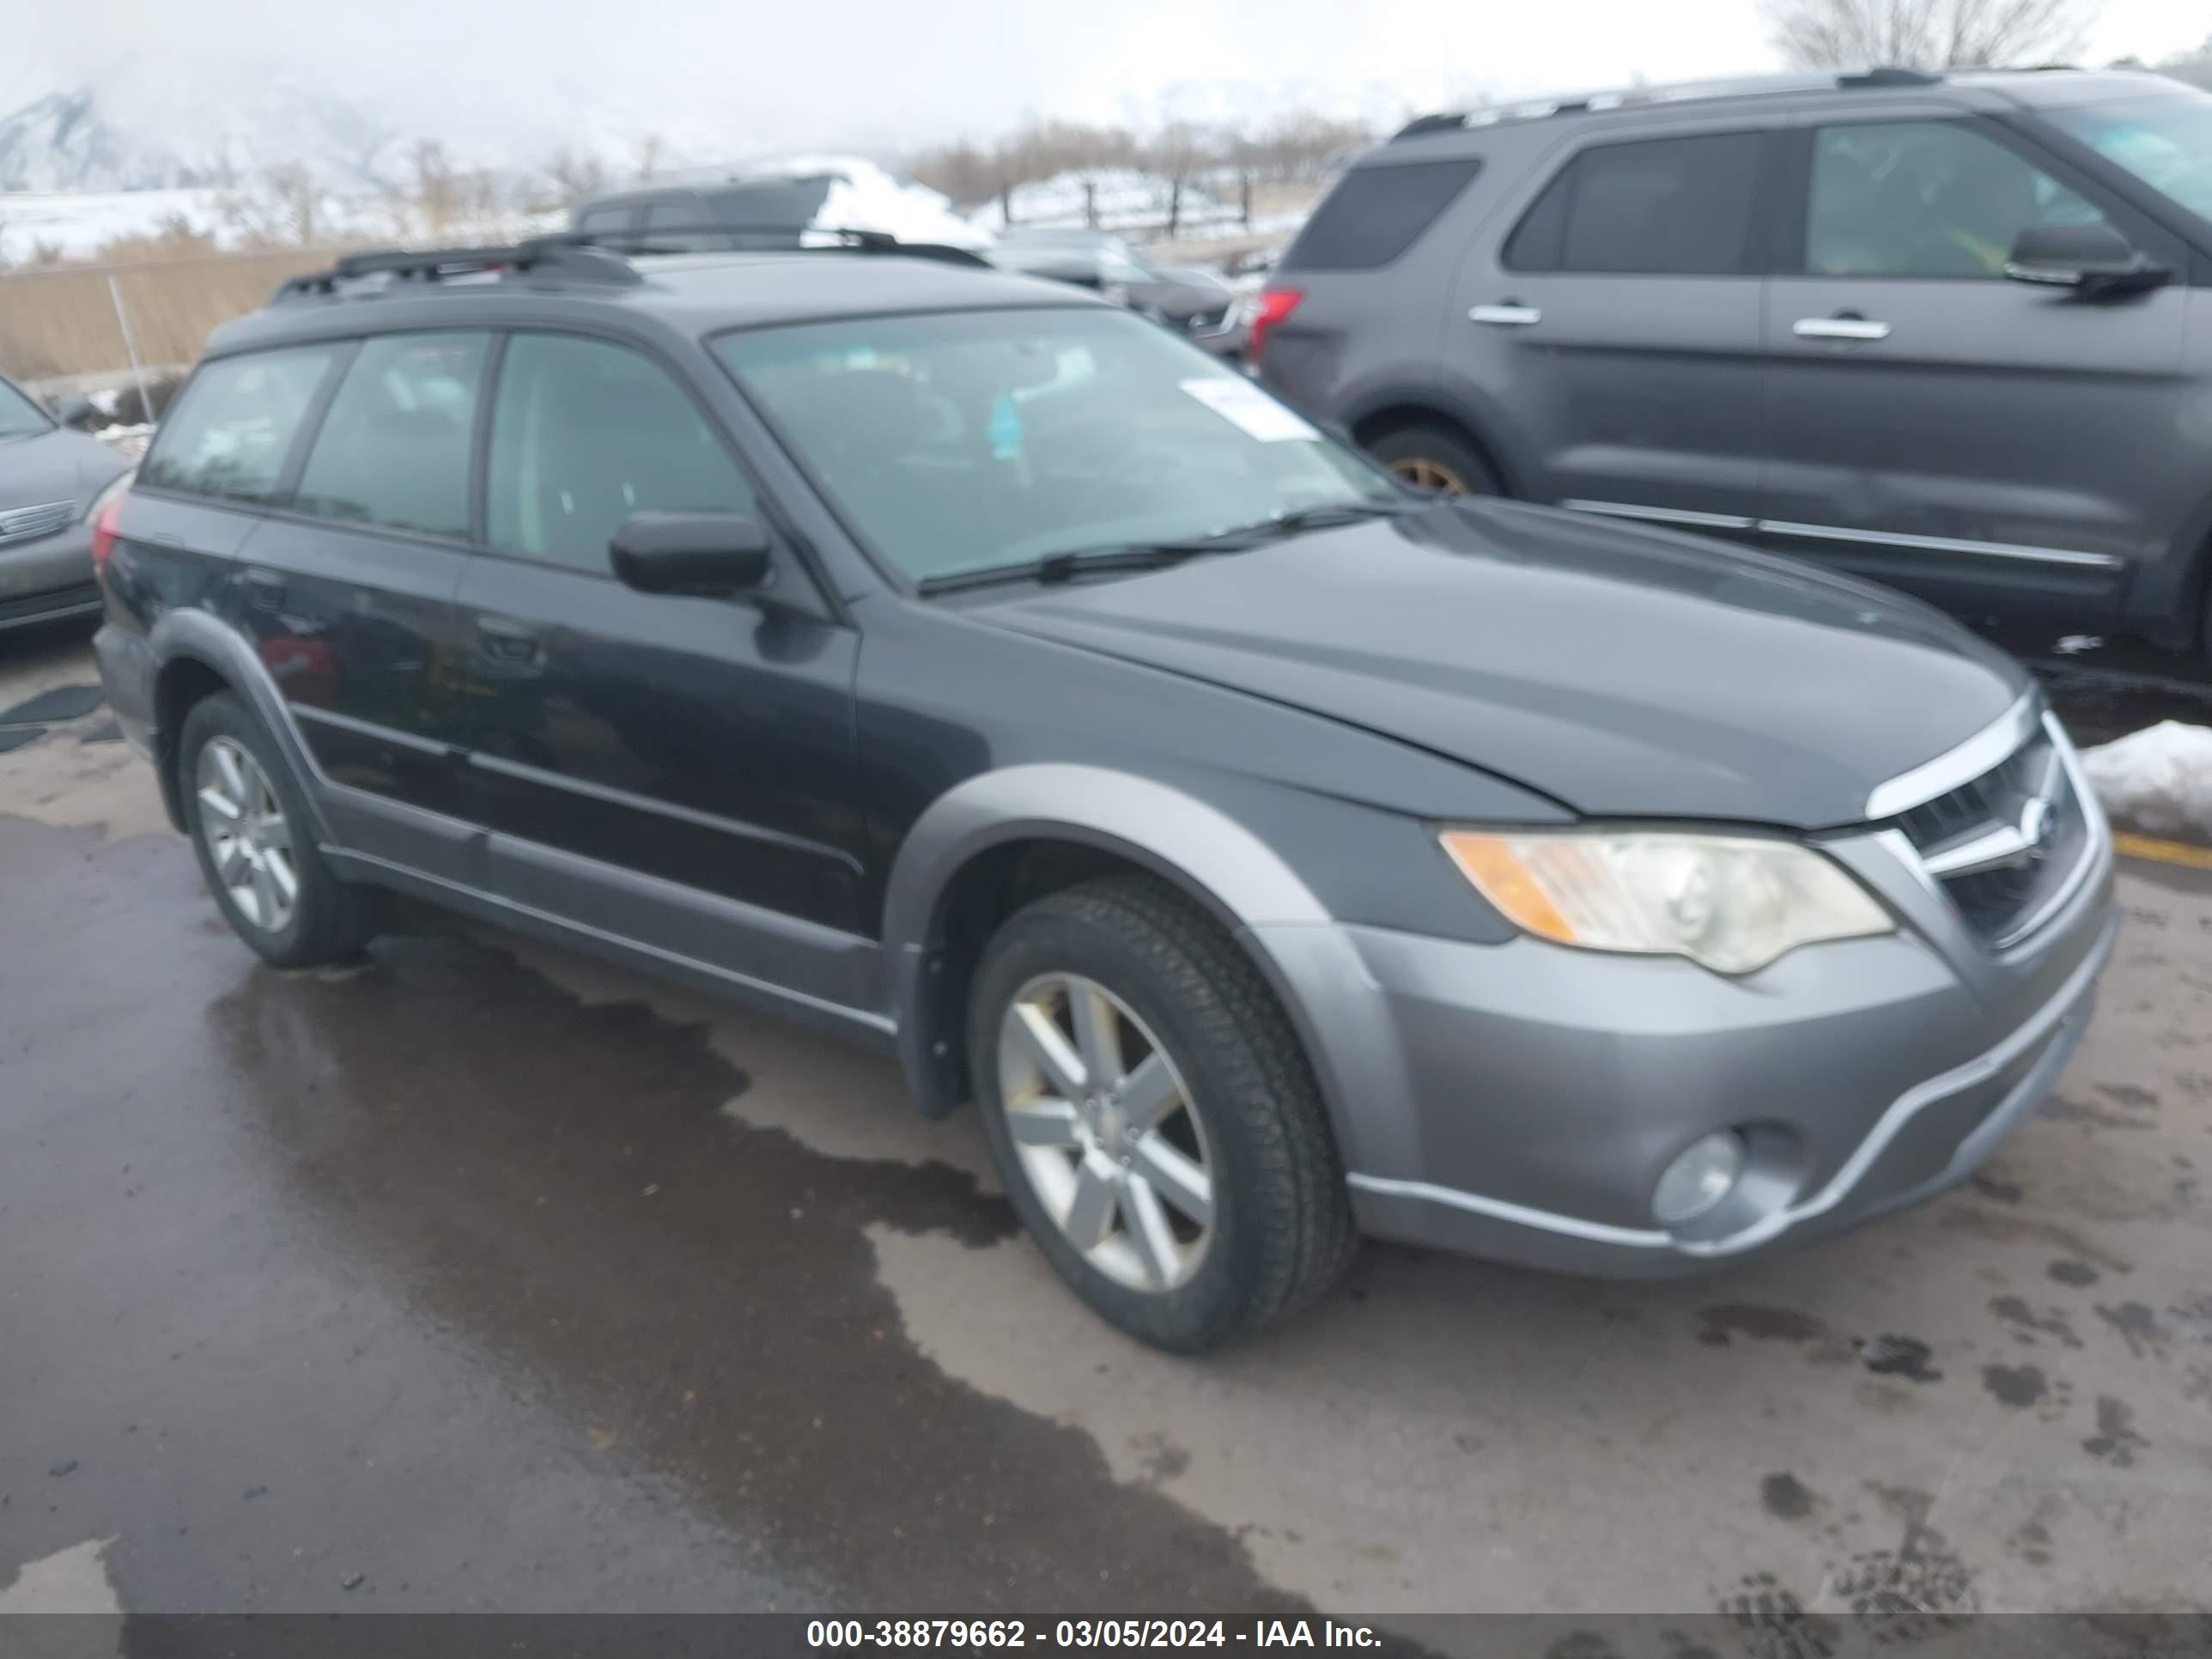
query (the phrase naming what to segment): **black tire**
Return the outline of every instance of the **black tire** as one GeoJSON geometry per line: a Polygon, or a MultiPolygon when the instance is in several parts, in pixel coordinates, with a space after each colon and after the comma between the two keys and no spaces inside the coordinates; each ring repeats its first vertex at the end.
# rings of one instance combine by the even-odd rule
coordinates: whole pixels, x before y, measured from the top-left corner
{"type": "Polygon", "coordinates": [[[175,761],[185,825],[210,893],[235,933],[265,961],[280,968],[298,969],[356,957],[375,933],[374,894],[337,878],[313,842],[310,816],[299,784],[259,720],[239,698],[228,692],[210,695],[192,706],[182,726],[175,761]],[[240,909],[216,872],[204,808],[194,785],[203,750],[218,737],[234,742],[259,766],[293,830],[289,859],[298,884],[289,919],[275,929],[261,927],[240,909]]]}
{"type": "Polygon", "coordinates": [[[1246,1337],[1319,1297],[1337,1279],[1358,1248],[1345,1180],[1315,1077],[1289,1019],[1252,963],[1208,916],[1161,882],[1135,875],[1103,878],[1045,896],[1009,918],[989,944],[972,988],[968,1048],[988,1143],[1017,1212],[1054,1268],[1097,1314],[1128,1334],[1163,1350],[1196,1353],[1246,1337]],[[1048,974],[1081,974],[1118,997],[1169,1053],[1204,1124],[1213,1171],[1213,1231],[1192,1277],[1171,1291],[1132,1289],[1093,1266],[1047,1211],[1017,1153],[1000,1094],[999,1032],[1002,1017],[1024,985],[1048,974]]]}
{"type": "Polygon", "coordinates": [[[1437,423],[1413,423],[1389,429],[1368,446],[1369,454],[1407,482],[1428,487],[1422,479],[1448,478],[1458,482],[1459,489],[1443,488],[1440,493],[1498,496],[1505,493],[1493,466],[1466,437],[1450,427],[1437,423]]]}

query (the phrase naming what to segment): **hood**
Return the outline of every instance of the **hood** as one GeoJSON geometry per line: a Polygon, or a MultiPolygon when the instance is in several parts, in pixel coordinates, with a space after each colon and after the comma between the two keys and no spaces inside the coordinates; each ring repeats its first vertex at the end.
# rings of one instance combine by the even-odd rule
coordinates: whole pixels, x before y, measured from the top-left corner
{"type": "Polygon", "coordinates": [[[80,513],[113,477],[129,470],[130,464],[94,438],[64,428],[25,437],[0,438],[0,512],[60,501],[73,501],[80,513]]]}
{"type": "Polygon", "coordinates": [[[1872,787],[1957,745],[2005,712],[2028,684],[2020,665],[1928,607],[1887,591],[1724,545],[1534,507],[1455,503],[1119,580],[977,608],[979,620],[1254,694],[1385,734],[1539,790],[1584,815],[1741,821],[1814,829],[1861,821],[1872,787]]]}

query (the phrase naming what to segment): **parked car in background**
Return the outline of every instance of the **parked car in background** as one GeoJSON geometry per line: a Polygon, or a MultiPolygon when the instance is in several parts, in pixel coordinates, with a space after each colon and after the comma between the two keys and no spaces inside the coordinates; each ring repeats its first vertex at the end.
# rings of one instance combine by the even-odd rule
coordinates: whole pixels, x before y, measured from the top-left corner
{"type": "Polygon", "coordinates": [[[1077,228],[1010,228],[987,256],[1003,268],[1092,289],[1182,334],[1217,356],[1240,358],[1244,346],[1249,303],[1218,275],[1198,267],[1155,265],[1124,240],[1109,232],[1077,228]]]}
{"type": "Polygon", "coordinates": [[[2205,443],[2212,378],[2212,97],[2155,76],[2050,70],[1936,76],[1878,70],[1626,93],[1419,120],[1358,161],[1316,210],[1261,297],[1252,344],[1265,382],[1312,413],[1342,422],[1403,478],[1437,489],[1508,495],[1740,539],[1912,589],[1967,616],[2027,612],[2086,630],[2136,629],[2177,648],[2205,642],[2212,492],[2205,443]]]}
{"type": "Polygon", "coordinates": [[[93,612],[100,605],[91,559],[91,521],[98,510],[124,486],[131,465],[100,442],[73,427],[93,416],[91,406],[78,401],[52,410],[9,380],[0,379],[0,630],[93,612]]]}
{"type": "Polygon", "coordinates": [[[2019,665],[1915,601],[1738,549],[1534,506],[1424,499],[1188,342],[1073,288],[862,246],[627,261],[560,242],[353,258],[221,331],[95,540],[109,611],[95,643],[109,696],[233,928],[269,962],[297,968],[358,951],[392,889],[775,1007],[896,1054],[926,1114],[973,1102],[1011,1201],[1051,1264],[1101,1316],[1147,1342],[1199,1350],[1256,1329],[1324,1291],[1363,1233],[1600,1274],[1680,1273],[1834,1231],[1963,1180],[2045,1092],[2082,1034],[2113,933],[2111,838],[2063,732],[2019,665]]]}

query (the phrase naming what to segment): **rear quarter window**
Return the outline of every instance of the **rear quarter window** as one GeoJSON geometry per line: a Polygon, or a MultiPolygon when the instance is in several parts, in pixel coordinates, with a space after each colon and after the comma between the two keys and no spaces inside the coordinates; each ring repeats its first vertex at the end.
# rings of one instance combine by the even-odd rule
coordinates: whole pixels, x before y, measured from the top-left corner
{"type": "Polygon", "coordinates": [[[1281,263],[1284,270],[1355,270],[1380,268],[1403,254],[1477,175],[1482,165],[1479,157],[1463,158],[1358,167],[1348,173],[1315,211],[1281,263]]]}
{"type": "Polygon", "coordinates": [[[275,500],[301,424],[341,348],[330,344],[241,355],[203,365],[165,420],[138,475],[138,485],[258,504],[275,500]]]}

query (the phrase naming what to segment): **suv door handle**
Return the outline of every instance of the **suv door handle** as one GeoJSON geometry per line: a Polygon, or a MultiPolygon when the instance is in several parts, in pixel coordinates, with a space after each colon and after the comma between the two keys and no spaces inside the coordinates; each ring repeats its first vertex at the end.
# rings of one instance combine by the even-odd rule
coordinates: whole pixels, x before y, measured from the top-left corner
{"type": "Polygon", "coordinates": [[[1868,319],[1854,313],[1844,313],[1828,318],[1800,319],[1793,325],[1793,333],[1799,337],[1859,341],[1875,341],[1887,338],[1891,331],[1889,324],[1868,319]]]}
{"type": "Polygon", "coordinates": [[[1496,326],[1524,327],[1533,325],[1540,320],[1540,309],[1510,301],[1504,302],[1476,305],[1468,313],[1469,319],[1476,323],[1496,326]]]}

